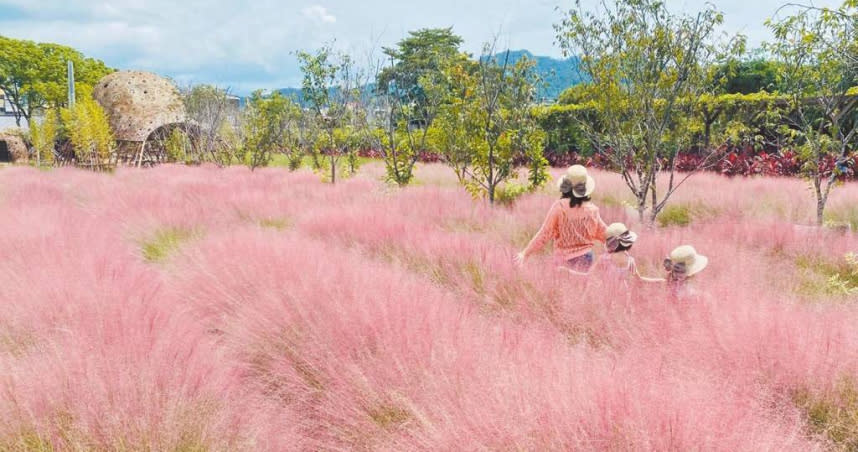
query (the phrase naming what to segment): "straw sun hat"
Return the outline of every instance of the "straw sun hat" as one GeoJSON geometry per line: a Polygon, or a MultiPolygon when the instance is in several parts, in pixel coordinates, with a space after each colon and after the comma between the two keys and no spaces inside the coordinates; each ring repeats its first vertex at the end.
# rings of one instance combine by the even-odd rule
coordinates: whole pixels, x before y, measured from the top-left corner
{"type": "Polygon", "coordinates": [[[574,165],[569,167],[566,173],[558,180],[558,189],[565,194],[571,192],[574,197],[579,198],[583,198],[591,195],[595,187],[595,181],[592,177],[588,175],[587,169],[581,165],[574,165]]]}
{"type": "Polygon", "coordinates": [[[606,238],[606,247],[610,250],[615,250],[621,246],[629,247],[637,240],[637,234],[631,231],[622,223],[613,223],[606,228],[605,236],[606,238]]]}
{"type": "Polygon", "coordinates": [[[678,273],[683,273],[687,276],[691,276],[703,270],[708,265],[708,258],[697,253],[693,247],[689,245],[683,245],[674,249],[664,263],[665,267],[668,271],[675,271],[678,273]]]}

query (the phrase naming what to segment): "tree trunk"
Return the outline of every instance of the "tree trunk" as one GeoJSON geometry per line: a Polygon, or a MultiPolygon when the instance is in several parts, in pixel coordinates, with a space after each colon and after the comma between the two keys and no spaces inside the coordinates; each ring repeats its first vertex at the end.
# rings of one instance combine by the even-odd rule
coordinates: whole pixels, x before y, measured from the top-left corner
{"type": "Polygon", "coordinates": [[[823,226],[824,222],[824,216],[825,202],[822,198],[818,198],[817,201],[817,207],[816,211],[817,215],[817,225],[819,226],[823,226]]]}
{"type": "Polygon", "coordinates": [[[333,155],[330,156],[331,170],[331,183],[334,184],[336,183],[336,163],[333,155]]]}
{"type": "Polygon", "coordinates": [[[654,180],[650,188],[651,192],[650,221],[649,219],[650,224],[654,224],[657,216],[659,212],[657,198],[657,194],[655,182],[654,180]]]}
{"type": "Polygon", "coordinates": [[[638,199],[638,204],[637,209],[639,216],[639,220],[642,224],[646,222],[646,218],[645,214],[646,210],[646,203],[645,194],[643,198],[639,196],[638,199]]]}

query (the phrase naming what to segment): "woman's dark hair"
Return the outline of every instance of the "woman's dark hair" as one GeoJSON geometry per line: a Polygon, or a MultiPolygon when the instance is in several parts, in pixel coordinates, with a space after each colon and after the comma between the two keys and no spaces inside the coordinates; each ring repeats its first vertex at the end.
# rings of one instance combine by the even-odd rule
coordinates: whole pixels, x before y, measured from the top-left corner
{"type": "Polygon", "coordinates": [[[580,207],[583,203],[591,200],[590,196],[580,197],[575,197],[571,191],[562,194],[561,199],[569,198],[570,202],[569,204],[571,208],[580,207]]]}

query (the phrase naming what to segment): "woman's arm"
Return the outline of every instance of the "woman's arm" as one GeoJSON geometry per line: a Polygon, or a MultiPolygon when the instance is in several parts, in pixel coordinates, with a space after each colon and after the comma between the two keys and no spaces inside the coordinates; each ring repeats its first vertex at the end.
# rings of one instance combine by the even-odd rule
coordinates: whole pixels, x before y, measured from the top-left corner
{"type": "Polygon", "coordinates": [[[591,232],[591,237],[595,240],[600,242],[604,244],[606,240],[606,232],[607,226],[600,216],[598,208],[594,206],[595,208],[593,222],[593,226],[591,232]]]}
{"type": "Polygon", "coordinates": [[[559,213],[556,202],[549,211],[540,229],[521,253],[522,258],[526,258],[535,252],[543,248],[551,238],[553,238],[555,234],[557,218],[559,213]]]}

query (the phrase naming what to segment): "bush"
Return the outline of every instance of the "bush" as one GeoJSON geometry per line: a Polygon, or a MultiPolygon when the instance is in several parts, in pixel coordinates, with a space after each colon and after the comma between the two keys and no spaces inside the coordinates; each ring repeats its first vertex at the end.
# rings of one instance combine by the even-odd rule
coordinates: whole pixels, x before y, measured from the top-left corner
{"type": "Polygon", "coordinates": [[[108,168],[111,163],[111,159],[116,147],[112,132],[105,112],[100,105],[90,98],[85,98],[78,101],[72,109],[65,108],[60,111],[65,133],[73,147],[75,158],[78,164],[82,164],[96,170],[108,168]]]}
{"type": "Polygon", "coordinates": [[[172,228],[159,231],[149,240],[144,242],[141,246],[142,255],[145,260],[151,262],[159,262],[164,260],[172,253],[179,248],[182,243],[193,237],[193,232],[185,229],[175,228],[172,228]]]}
{"type": "Polygon", "coordinates": [[[660,212],[657,218],[658,225],[662,227],[677,226],[684,227],[689,225],[693,220],[692,209],[687,205],[680,204],[676,205],[669,205],[660,212]]]}
{"type": "Polygon", "coordinates": [[[858,389],[851,380],[843,380],[834,390],[819,394],[815,394],[807,390],[797,390],[793,397],[794,403],[804,412],[810,429],[812,433],[826,437],[835,446],[833,450],[852,451],[858,450],[858,389]]]}
{"type": "Polygon", "coordinates": [[[495,194],[495,201],[501,205],[510,206],[514,204],[515,200],[524,194],[530,191],[528,186],[515,183],[509,183],[497,188],[495,194]]]}

